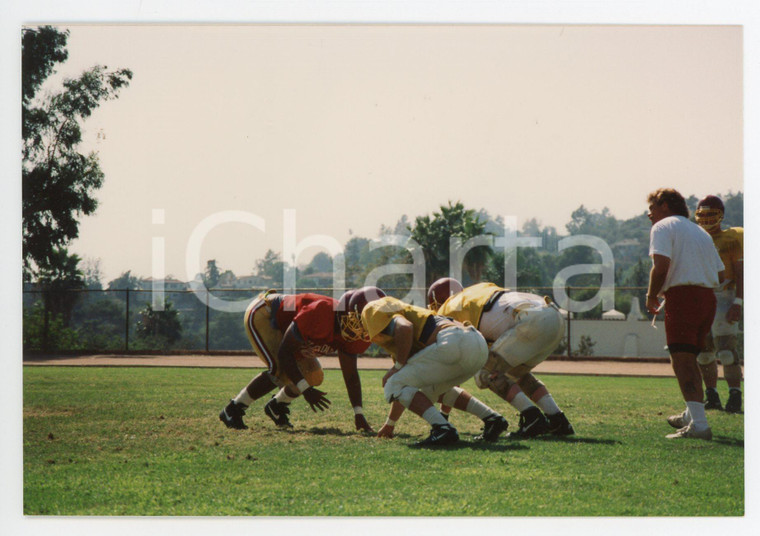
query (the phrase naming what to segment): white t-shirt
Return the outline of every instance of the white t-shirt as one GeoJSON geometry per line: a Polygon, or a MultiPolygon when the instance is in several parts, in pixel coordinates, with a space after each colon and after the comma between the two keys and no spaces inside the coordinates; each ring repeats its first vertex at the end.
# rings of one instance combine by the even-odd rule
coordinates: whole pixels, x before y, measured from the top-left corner
{"type": "Polygon", "coordinates": [[[674,286],[692,285],[716,289],[719,285],[718,272],[725,269],[711,237],[704,229],[682,216],[669,216],[656,223],[650,231],[650,246],[649,255],[658,254],[670,258],[670,266],[661,293],[674,286]]]}

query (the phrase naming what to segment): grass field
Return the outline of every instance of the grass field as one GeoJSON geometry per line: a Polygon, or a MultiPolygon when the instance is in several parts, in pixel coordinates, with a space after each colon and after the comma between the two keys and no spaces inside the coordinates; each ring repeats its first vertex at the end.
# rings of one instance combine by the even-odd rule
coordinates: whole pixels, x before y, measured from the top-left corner
{"type": "MultiPolygon", "coordinates": [[[[301,399],[292,404],[293,431],[278,431],[262,411],[264,399],[248,410],[249,431],[226,430],[216,415],[252,376],[252,370],[233,369],[25,367],[23,371],[24,515],[271,516],[742,516],[744,512],[744,416],[709,411],[714,441],[664,439],[671,430],[664,418],[683,407],[673,378],[612,378],[546,375],[542,377],[577,430],[572,438],[502,439],[492,445],[472,442],[482,423],[472,415],[456,412],[451,417],[463,437],[460,445],[442,450],[410,449],[409,444],[428,435],[427,423],[407,412],[397,426],[398,438],[384,441],[354,432],[353,417],[339,371],[327,371],[324,387],[333,405],[326,413],[314,414],[301,399]]],[[[377,430],[388,412],[379,383],[384,371],[362,371],[365,413],[377,430]]],[[[470,380],[464,387],[506,416],[513,428],[518,424],[515,410],[489,392],[478,390],[470,380]]]]}

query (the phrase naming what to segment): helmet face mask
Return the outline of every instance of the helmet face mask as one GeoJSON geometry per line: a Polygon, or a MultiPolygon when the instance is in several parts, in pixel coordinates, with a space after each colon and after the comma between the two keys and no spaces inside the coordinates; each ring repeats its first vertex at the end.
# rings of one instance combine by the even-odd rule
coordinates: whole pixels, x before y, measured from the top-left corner
{"type": "Polygon", "coordinates": [[[361,315],[362,311],[368,302],[386,296],[386,295],[380,288],[369,286],[346,292],[341,298],[338,305],[339,313],[339,324],[342,338],[349,342],[358,341],[370,342],[369,334],[364,325],[361,319],[361,315]]]}
{"type": "Polygon", "coordinates": [[[720,230],[720,225],[723,219],[725,210],[723,202],[716,196],[710,195],[699,201],[695,214],[695,219],[697,224],[709,233],[714,233],[720,230]]]}
{"type": "Polygon", "coordinates": [[[370,341],[369,335],[364,327],[359,314],[353,311],[350,311],[344,314],[340,314],[339,319],[340,330],[342,338],[349,342],[361,341],[368,342],[370,341]]]}

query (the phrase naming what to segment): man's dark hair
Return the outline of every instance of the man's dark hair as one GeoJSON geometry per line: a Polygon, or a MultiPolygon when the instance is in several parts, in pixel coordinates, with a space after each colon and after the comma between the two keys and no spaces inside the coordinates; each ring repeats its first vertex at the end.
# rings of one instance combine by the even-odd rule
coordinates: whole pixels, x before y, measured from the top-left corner
{"type": "Polygon", "coordinates": [[[647,199],[650,204],[661,205],[666,202],[672,214],[682,216],[688,219],[689,217],[689,211],[684,198],[677,190],[670,188],[661,188],[648,195],[647,199]]]}

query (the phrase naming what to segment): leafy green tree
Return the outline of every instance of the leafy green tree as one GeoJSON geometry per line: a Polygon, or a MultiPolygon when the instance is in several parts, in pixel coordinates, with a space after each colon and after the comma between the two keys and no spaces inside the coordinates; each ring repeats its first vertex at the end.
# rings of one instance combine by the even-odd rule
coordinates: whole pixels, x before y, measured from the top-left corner
{"type": "Polygon", "coordinates": [[[44,290],[44,294],[48,310],[52,314],[61,316],[64,327],[69,327],[72,311],[77,301],[82,297],[78,291],[85,287],[84,273],[78,268],[80,257],[74,254],[70,255],[66,248],[54,248],[50,255],[50,263],[41,269],[38,276],[38,281],[44,290]]]}
{"type": "Polygon", "coordinates": [[[140,319],[138,322],[136,332],[138,338],[160,348],[166,348],[170,347],[181,338],[183,329],[180,320],[180,313],[174,307],[171,301],[165,300],[164,311],[155,311],[150,303],[146,304],[144,308],[139,313],[140,319]]]}
{"type": "MultiPolygon", "coordinates": [[[[415,219],[414,225],[409,228],[412,237],[423,249],[426,267],[426,286],[438,279],[449,275],[449,264],[450,238],[459,237],[463,243],[471,238],[486,235],[486,222],[479,217],[475,210],[465,208],[461,201],[454,204],[449,202],[447,206],[441,206],[439,211],[431,215],[420,216],[415,219]]],[[[486,263],[492,253],[492,249],[488,246],[477,246],[468,252],[464,260],[464,268],[473,281],[481,281],[486,267],[486,263]]]]}
{"type": "Polygon", "coordinates": [[[255,270],[255,274],[260,277],[268,278],[278,285],[282,284],[285,266],[285,262],[281,258],[280,253],[277,253],[272,250],[267,250],[263,259],[259,259],[256,263],[255,270]]]}
{"type": "Polygon", "coordinates": [[[124,272],[117,278],[113,280],[108,283],[108,290],[136,290],[139,286],[139,279],[136,277],[131,275],[131,270],[127,270],[129,271],[124,272]]]}
{"type": "Polygon", "coordinates": [[[97,206],[93,191],[101,187],[104,177],[96,152],[82,155],[78,150],[82,139],[81,124],[103,101],[116,98],[120,89],[128,85],[133,73],[127,69],[108,71],[106,67],[97,65],[86,71],[79,78],[64,80],[62,90],[49,96],[39,97],[38,92],[43,83],[54,71],[54,66],[67,58],[66,43],[69,33],[47,26],[36,29],[24,28],[22,35],[22,190],[23,266],[25,279],[30,280],[42,269],[50,266],[55,260],[55,250],[65,245],[78,236],[78,216],[93,214],[97,206]]]}

